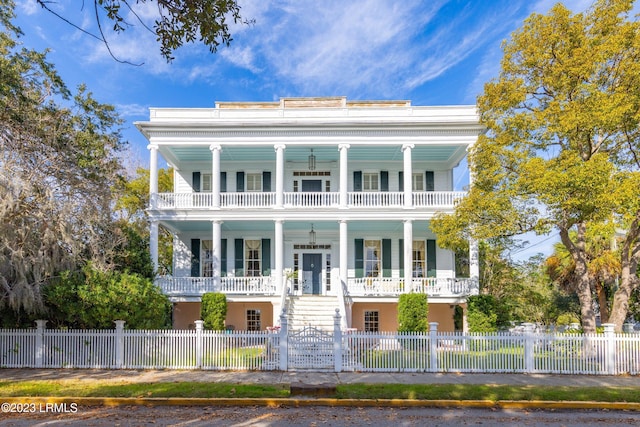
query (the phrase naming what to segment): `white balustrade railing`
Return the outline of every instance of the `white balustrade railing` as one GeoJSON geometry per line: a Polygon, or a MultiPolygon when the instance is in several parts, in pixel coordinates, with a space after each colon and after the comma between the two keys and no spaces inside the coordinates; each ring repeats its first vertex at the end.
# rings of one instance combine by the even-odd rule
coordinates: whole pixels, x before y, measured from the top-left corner
{"type": "MultiPolygon", "coordinates": [[[[408,291],[423,293],[432,296],[450,296],[473,295],[478,286],[477,280],[464,278],[413,278],[411,287],[408,291]]],[[[376,277],[368,277],[364,278],[348,278],[348,292],[350,296],[366,296],[370,295],[385,296],[393,296],[405,292],[404,279],[400,278],[376,277]]]]}
{"type": "Polygon", "coordinates": [[[164,276],[156,278],[155,282],[167,296],[200,296],[205,293],[210,292],[219,292],[227,294],[272,295],[276,292],[275,283],[271,277],[221,277],[218,282],[214,277],[181,277],[164,276]]]}
{"type": "Polygon", "coordinates": [[[270,207],[274,206],[276,193],[272,192],[237,192],[233,193],[220,193],[220,201],[221,207],[247,208],[270,207]]]}
{"type": "MultiPolygon", "coordinates": [[[[209,208],[213,207],[213,194],[209,192],[199,192],[195,193],[159,193],[151,195],[150,206],[154,209],[188,209],[209,208]]],[[[348,192],[348,206],[358,208],[400,208],[404,206],[404,192],[348,192]]],[[[220,194],[220,208],[271,208],[276,206],[276,192],[237,192],[231,193],[225,192],[220,194]]],[[[286,207],[294,207],[309,208],[320,207],[327,208],[340,206],[340,192],[283,192],[283,202],[286,207]]],[[[465,192],[442,191],[438,192],[423,192],[413,192],[413,205],[418,208],[441,207],[453,207],[458,200],[465,196],[465,192]]]]}
{"type": "Polygon", "coordinates": [[[335,192],[284,192],[284,205],[287,207],[333,207],[339,206],[339,193],[335,192]]]}
{"type": "Polygon", "coordinates": [[[423,192],[413,192],[413,201],[414,207],[453,207],[457,201],[465,196],[466,192],[440,191],[427,191],[423,192]]]}
{"type": "Polygon", "coordinates": [[[348,192],[348,205],[352,207],[371,207],[375,208],[384,207],[402,207],[404,203],[404,194],[401,192],[348,192]]]}

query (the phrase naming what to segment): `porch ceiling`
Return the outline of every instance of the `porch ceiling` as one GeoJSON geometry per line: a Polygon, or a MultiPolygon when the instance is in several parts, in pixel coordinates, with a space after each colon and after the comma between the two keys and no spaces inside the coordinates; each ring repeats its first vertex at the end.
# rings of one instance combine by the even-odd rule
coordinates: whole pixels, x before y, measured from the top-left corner
{"type": "MultiPolygon", "coordinates": [[[[457,163],[464,156],[466,147],[462,145],[437,145],[416,146],[413,150],[412,157],[414,161],[429,161],[449,163],[453,162],[457,163]]],[[[275,161],[276,156],[273,146],[265,146],[239,147],[223,146],[221,153],[221,161],[275,161]]],[[[349,160],[364,161],[403,161],[403,153],[400,145],[387,146],[365,147],[352,146],[349,150],[349,160]]],[[[287,146],[284,156],[286,162],[306,162],[311,150],[316,157],[317,162],[337,162],[339,158],[339,152],[337,146],[313,146],[287,146]]],[[[160,146],[160,152],[166,160],[177,162],[177,166],[192,162],[201,162],[211,158],[212,156],[208,146],[160,146]]]]}
{"type": "MultiPolygon", "coordinates": [[[[348,234],[358,233],[363,234],[394,233],[402,232],[403,226],[402,221],[354,221],[349,223],[348,228],[348,234]]],[[[273,221],[225,221],[222,225],[222,232],[271,233],[275,230],[273,221]]],[[[333,232],[337,233],[339,230],[339,224],[335,221],[286,221],[283,226],[284,232],[301,231],[310,231],[312,222],[315,231],[319,233],[326,232],[333,232]]],[[[165,221],[165,223],[175,230],[182,232],[197,232],[208,233],[212,230],[210,221],[165,221]]],[[[413,227],[414,233],[429,229],[429,221],[413,221],[413,227]]]]}

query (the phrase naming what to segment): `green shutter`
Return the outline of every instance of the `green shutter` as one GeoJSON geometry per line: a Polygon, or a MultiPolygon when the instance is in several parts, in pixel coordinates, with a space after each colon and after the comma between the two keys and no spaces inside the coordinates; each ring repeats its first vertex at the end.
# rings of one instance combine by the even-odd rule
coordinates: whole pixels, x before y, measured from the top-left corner
{"type": "Polygon", "coordinates": [[[235,276],[240,277],[244,276],[244,244],[243,239],[235,239],[235,247],[234,256],[235,254],[234,262],[235,276]]]}
{"type": "Polygon", "coordinates": [[[389,175],[388,171],[381,171],[380,173],[381,187],[381,191],[389,192],[389,175]]]}
{"type": "Polygon", "coordinates": [[[398,187],[398,191],[402,192],[403,190],[404,192],[404,173],[403,171],[399,171],[398,176],[399,182],[398,187]]]}
{"type": "Polygon", "coordinates": [[[356,192],[361,192],[362,190],[362,172],[360,171],[354,171],[353,174],[353,191],[356,192]]]}
{"type": "Polygon", "coordinates": [[[227,239],[221,239],[221,252],[220,269],[220,273],[221,277],[226,277],[227,273],[227,239]]]}
{"type": "Polygon", "coordinates": [[[263,181],[262,186],[263,184],[263,192],[271,192],[271,172],[267,171],[264,171],[262,175],[263,181]]]}
{"type": "Polygon", "coordinates": [[[191,277],[200,277],[200,239],[191,239],[191,277]]]}
{"type": "Polygon", "coordinates": [[[262,239],[262,276],[270,276],[271,272],[271,260],[270,255],[271,257],[270,239],[262,239]]]}
{"type": "Polygon", "coordinates": [[[434,191],[435,189],[435,185],[434,172],[432,171],[426,171],[425,174],[425,191],[434,191]]]}
{"type": "Polygon", "coordinates": [[[227,190],[227,173],[225,172],[221,172],[220,175],[220,192],[226,192],[227,190]]]}
{"type": "Polygon", "coordinates": [[[236,173],[236,192],[244,192],[244,180],[245,180],[243,171],[240,171],[236,173]]]}
{"type": "Polygon", "coordinates": [[[383,277],[391,277],[392,272],[391,251],[391,239],[382,239],[382,259],[383,277]]]}
{"type": "Polygon", "coordinates": [[[403,278],[404,276],[404,239],[399,239],[399,265],[400,277],[403,278]]]}
{"type": "Polygon", "coordinates": [[[192,187],[194,192],[200,192],[201,190],[201,173],[199,172],[193,172],[192,175],[192,187]]]}
{"type": "Polygon", "coordinates": [[[355,239],[355,261],[354,265],[355,269],[355,277],[359,278],[363,277],[364,273],[364,239],[355,239]]]}
{"type": "Polygon", "coordinates": [[[429,238],[426,242],[426,261],[427,277],[436,277],[436,241],[429,238]]]}

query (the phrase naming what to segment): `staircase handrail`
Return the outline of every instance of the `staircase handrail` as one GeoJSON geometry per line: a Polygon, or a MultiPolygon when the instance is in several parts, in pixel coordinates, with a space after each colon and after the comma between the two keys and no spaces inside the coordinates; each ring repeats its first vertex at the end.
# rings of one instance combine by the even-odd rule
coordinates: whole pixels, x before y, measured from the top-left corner
{"type": "Polygon", "coordinates": [[[287,313],[286,308],[287,298],[289,291],[289,284],[291,280],[290,274],[288,274],[285,270],[285,274],[283,275],[284,279],[284,283],[282,284],[281,291],[280,307],[281,313],[287,313]]]}

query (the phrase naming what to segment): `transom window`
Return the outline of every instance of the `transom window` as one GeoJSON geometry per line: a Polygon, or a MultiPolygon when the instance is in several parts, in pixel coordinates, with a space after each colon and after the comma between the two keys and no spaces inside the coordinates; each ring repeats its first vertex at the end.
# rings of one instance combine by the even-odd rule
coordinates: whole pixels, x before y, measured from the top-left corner
{"type": "Polygon", "coordinates": [[[262,173],[247,173],[246,176],[246,185],[247,183],[246,190],[248,192],[262,192],[262,173]]]}
{"type": "Polygon", "coordinates": [[[364,240],[365,262],[365,277],[379,277],[381,269],[381,242],[378,240],[364,240]]]}
{"type": "Polygon", "coordinates": [[[379,332],[379,311],[375,310],[376,311],[368,311],[368,310],[364,312],[364,328],[365,332],[379,332]]]}
{"type": "Polygon", "coordinates": [[[247,331],[261,331],[261,311],[258,309],[250,309],[246,311],[247,331]]]}
{"type": "Polygon", "coordinates": [[[261,240],[245,240],[245,261],[246,265],[245,269],[247,277],[257,277],[261,275],[261,240]]]}
{"type": "Polygon", "coordinates": [[[424,189],[424,175],[421,173],[413,173],[412,176],[412,190],[415,191],[423,191],[424,189]]]}
{"type": "Polygon", "coordinates": [[[362,174],[363,184],[363,191],[379,191],[379,173],[366,173],[366,172],[362,174]]]}
{"type": "Polygon", "coordinates": [[[412,265],[413,277],[425,277],[425,241],[413,241],[412,258],[412,265]]]}

